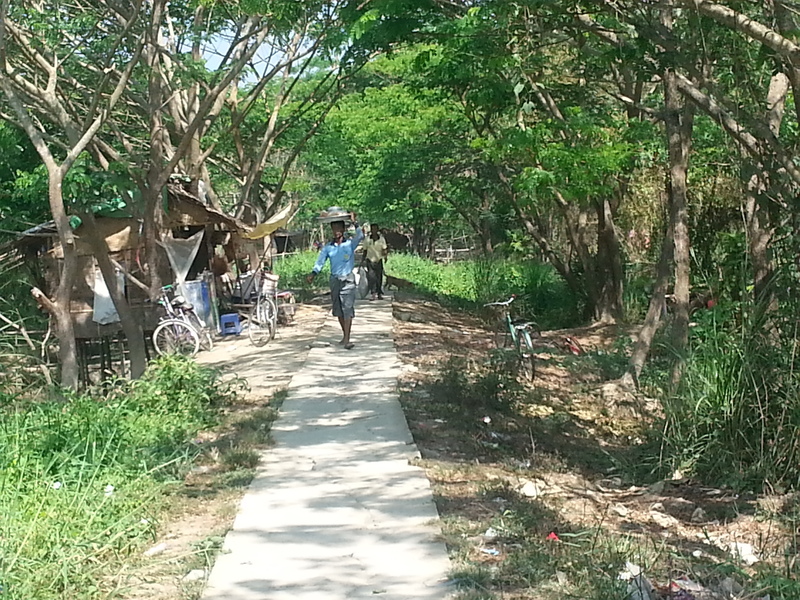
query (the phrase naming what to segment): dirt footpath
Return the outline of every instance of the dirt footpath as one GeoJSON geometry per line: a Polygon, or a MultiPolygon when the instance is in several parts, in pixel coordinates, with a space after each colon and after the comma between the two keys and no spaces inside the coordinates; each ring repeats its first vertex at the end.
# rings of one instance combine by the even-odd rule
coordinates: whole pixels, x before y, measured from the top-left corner
{"type": "Polygon", "coordinates": [[[279,326],[275,339],[263,347],[255,347],[244,333],[238,336],[226,336],[218,338],[212,351],[200,353],[196,359],[199,363],[219,368],[229,377],[236,377],[247,380],[249,388],[244,397],[255,401],[268,397],[278,390],[286,387],[295,373],[300,369],[305,362],[311,345],[316,339],[328,312],[327,307],[300,305],[297,310],[293,324],[286,326],[279,326]]]}

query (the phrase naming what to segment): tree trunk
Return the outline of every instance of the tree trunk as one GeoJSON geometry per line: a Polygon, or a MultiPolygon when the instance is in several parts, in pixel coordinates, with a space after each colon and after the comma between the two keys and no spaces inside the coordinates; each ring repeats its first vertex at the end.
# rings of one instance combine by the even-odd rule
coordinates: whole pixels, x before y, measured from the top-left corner
{"type": "Polygon", "coordinates": [[[91,213],[83,213],[81,216],[86,225],[87,237],[115,307],[120,318],[120,323],[128,342],[131,373],[131,379],[138,379],[144,373],[147,363],[143,329],[140,321],[135,316],[127,300],[117,283],[116,272],[109,255],[109,249],[105,240],[98,232],[94,217],[91,213]]]}
{"type": "Polygon", "coordinates": [[[488,257],[493,255],[494,249],[491,237],[491,233],[484,229],[481,236],[482,250],[484,254],[488,257]]]}
{"type": "Polygon", "coordinates": [[[159,296],[162,283],[160,275],[158,248],[157,243],[160,239],[162,224],[162,181],[166,182],[164,178],[166,150],[169,142],[161,111],[164,104],[164,96],[162,63],[159,57],[161,13],[164,9],[163,0],[154,3],[154,14],[148,34],[150,38],[146,53],[145,59],[150,71],[148,85],[149,149],[149,163],[145,180],[141,189],[144,212],[143,227],[145,251],[150,290],[150,300],[155,301],[159,296]]]}
{"type": "Polygon", "coordinates": [[[569,263],[561,258],[551,246],[529,215],[518,206],[515,201],[514,204],[518,217],[528,234],[539,247],[543,255],[565,281],[570,289],[578,296],[582,296],[584,291],[578,279],[570,268],[569,263]]]}
{"type": "Polygon", "coordinates": [[[557,190],[555,195],[562,213],[565,229],[571,245],[572,252],[576,254],[580,260],[583,272],[583,288],[581,292],[585,300],[584,313],[585,318],[595,321],[599,321],[599,307],[601,303],[600,292],[600,282],[597,271],[601,268],[598,264],[599,257],[591,253],[587,239],[587,233],[590,221],[588,208],[582,205],[577,208],[578,215],[576,220],[574,216],[575,211],[557,190]]]}
{"type": "MultiPolygon", "coordinates": [[[[754,299],[765,311],[770,312],[777,308],[772,282],[773,266],[769,250],[774,231],[772,226],[769,209],[770,200],[768,194],[772,187],[771,171],[763,163],[747,162],[751,167],[745,177],[746,181],[745,213],[748,238],[748,247],[753,271],[754,299]]],[[[773,135],[779,136],[790,84],[789,77],[783,73],[776,73],[771,79],[767,94],[767,106],[766,115],[769,127],[773,135]]]]}
{"type": "Polygon", "coordinates": [[[142,191],[144,207],[144,225],[143,229],[146,265],[150,292],[150,299],[154,301],[158,298],[163,284],[160,273],[160,256],[158,252],[158,241],[160,241],[162,228],[161,191],[147,186],[142,191]]]}
{"type": "Polygon", "coordinates": [[[597,213],[597,257],[595,261],[598,296],[595,308],[595,318],[597,322],[607,324],[619,322],[623,317],[623,296],[624,280],[621,250],[613,220],[611,203],[607,198],[595,205],[597,213]]]}
{"type": "Polygon", "coordinates": [[[634,382],[637,386],[643,367],[648,356],[655,336],[666,308],[666,295],[670,282],[670,274],[673,257],[674,242],[671,227],[668,222],[665,232],[660,255],[657,265],[654,285],[647,313],[642,327],[634,344],[629,362],[628,376],[633,378],[634,382]]]}
{"type": "Polygon", "coordinates": [[[70,308],[73,285],[78,273],[78,258],[73,233],[64,207],[62,191],[63,173],[61,168],[49,168],[49,201],[63,251],[63,260],[54,302],[46,304],[53,318],[59,343],[59,359],[61,366],[61,385],[70,389],[77,389],[79,384],[79,370],[77,358],[77,347],[70,308]]]}
{"type": "MultiPolygon", "coordinates": [[[[793,7],[787,7],[786,3],[782,0],[775,0],[771,3],[777,26],[780,33],[788,38],[792,37],[797,29],[797,21],[795,17],[793,7]]],[[[800,69],[788,63],[786,70],[793,92],[792,96],[796,118],[800,119],[800,69]]],[[[773,134],[778,135],[778,131],[773,129],[773,134]]]]}
{"type": "Polygon", "coordinates": [[[773,232],[770,222],[768,210],[764,205],[766,189],[762,178],[766,173],[758,174],[754,173],[746,183],[745,202],[745,216],[748,238],[748,247],[753,274],[754,294],[754,302],[761,304],[768,311],[775,307],[774,295],[771,283],[773,268],[769,250],[773,232]]]}
{"type": "Polygon", "coordinates": [[[677,387],[682,376],[689,335],[690,256],[690,242],[688,220],[687,187],[687,177],[693,125],[693,106],[688,104],[684,107],[674,71],[668,68],[664,73],[665,119],[669,160],[669,175],[668,194],[670,210],[670,220],[674,241],[675,282],[674,289],[675,303],[672,336],[672,342],[675,355],[671,379],[673,388],[677,387]]]}

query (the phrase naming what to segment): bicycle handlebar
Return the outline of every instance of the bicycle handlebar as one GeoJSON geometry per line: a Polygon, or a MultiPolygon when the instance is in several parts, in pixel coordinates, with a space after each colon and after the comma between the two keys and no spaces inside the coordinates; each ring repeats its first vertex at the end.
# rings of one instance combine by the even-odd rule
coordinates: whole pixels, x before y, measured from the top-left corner
{"type": "Polygon", "coordinates": [[[508,306],[515,300],[516,296],[512,295],[508,300],[504,301],[495,302],[484,304],[484,307],[495,306],[508,306]]]}

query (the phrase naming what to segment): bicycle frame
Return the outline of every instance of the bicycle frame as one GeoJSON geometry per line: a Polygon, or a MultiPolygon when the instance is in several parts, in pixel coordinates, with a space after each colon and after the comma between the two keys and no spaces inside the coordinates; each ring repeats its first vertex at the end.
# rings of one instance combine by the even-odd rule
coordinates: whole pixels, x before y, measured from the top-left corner
{"type": "Polygon", "coordinates": [[[160,292],[160,296],[158,300],[158,304],[163,307],[166,313],[166,318],[177,318],[178,316],[177,312],[173,306],[169,297],[167,293],[168,290],[173,289],[173,286],[169,285],[161,288],[160,292]]]}
{"type": "MultiPolygon", "coordinates": [[[[535,354],[533,350],[533,346],[531,334],[529,328],[531,323],[515,324],[511,316],[511,311],[510,306],[515,299],[515,296],[512,297],[505,301],[486,304],[485,306],[502,307],[504,315],[502,321],[504,328],[502,336],[509,336],[518,357],[520,367],[525,373],[525,378],[530,381],[533,379],[535,371],[535,354]]],[[[508,337],[504,337],[502,347],[507,347],[508,337]]],[[[501,346],[496,337],[496,342],[499,348],[501,346]]]]}

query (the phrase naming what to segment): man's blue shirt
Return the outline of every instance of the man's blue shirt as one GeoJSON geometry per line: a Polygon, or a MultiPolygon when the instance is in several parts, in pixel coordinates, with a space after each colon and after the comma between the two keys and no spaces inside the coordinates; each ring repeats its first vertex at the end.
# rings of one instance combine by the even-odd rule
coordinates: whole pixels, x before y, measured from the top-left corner
{"type": "Polygon", "coordinates": [[[313,273],[319,273],[324,266],[326,260],[330,260],[331,275],[342,278],[353,272],[355,260],[355,252],[360,242],[365,238],[361,227],[358,227],[353,237],[338,244],[334,242],[330,242],[323,247],[313,268],[313,273]]]}

